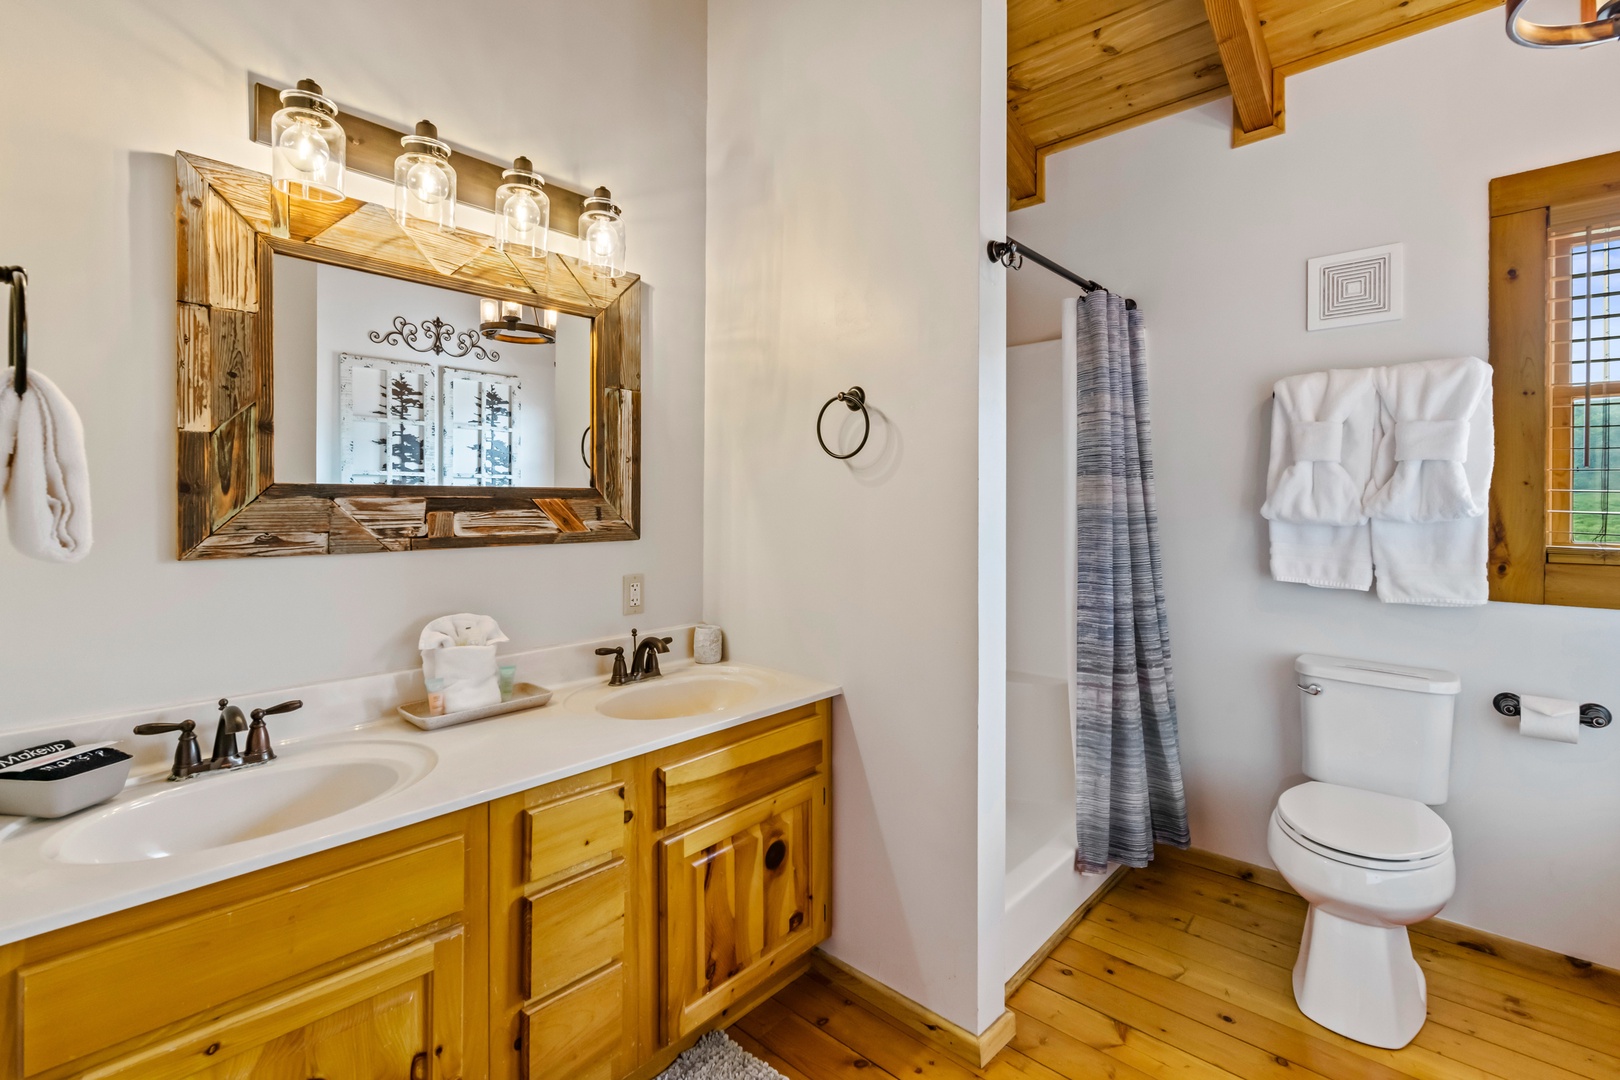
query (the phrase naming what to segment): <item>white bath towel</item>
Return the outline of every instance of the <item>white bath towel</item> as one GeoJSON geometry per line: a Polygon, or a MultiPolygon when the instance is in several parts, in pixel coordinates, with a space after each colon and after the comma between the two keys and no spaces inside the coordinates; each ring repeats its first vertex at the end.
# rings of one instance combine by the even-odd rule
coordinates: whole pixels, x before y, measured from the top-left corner
{"type": "Polygon", "coordinates": [[[1365,524],[1350,526],[1308,525],[1273,521],[1269,523],[1270,541],[1270,568],[1274,580],[1320,587],[1365,591],[1372,586],[1374,568],[1369,526],[1365,524]]]}
{"type": "Polygon", "coordinates": [[[4,496],[10,540],[19,551],[33,558],[56,562],[75,562],[87,556],[92,543],[90,487],[82,424],[74,407],[50,380],[36,372],[28,373],[28,392],[18,397],[7,373],[0,394],[0,490],[4,496]]]}
{"type": "Polygon", "coordinates": [[[1377,407],[1373,369],[1339,369],[1294,376],[1280,380],[1274,385],[1270,458],[1267,481],[1267,498],[1261,513],[1267,520],[1300,524],[1346,526],[1359,524],[1367,519],[1362,503],[1373,466],[1377,407]]]}
{"type": "MultiPolygon", "coordinates": [[[[1422,523],[1374,518],[1370,524],[1378,597],[1385,602],[1442,606],[1476,606],[1488,600],[1487,567],[1489,516],[1482,512],[1474,516],[1422,523]]],[[[1471,415],[1466,418],[1468,430],[1461,467],[1468,501],[1482,508],[1488,507],[1490,481],[1494,462],[1494,431],[1490,385],[1488,379],[1471,415]]]]}
{"type": "Polygon", "coordinates": [[[1492,450],[1491,368],[1479,358],[1467,357],[1402,364],[1376,369],[1378,431],[1371,480],[1367,488],[1364,507],[1369,518],[1390,522],[1437,523],[1485,515],[1492,450]],[[1486,456],[1483,487],[1477,483],[1478,469],[1468,469],[1472,456],[1483,450],[1486,456]],[[1486,436],[1476,444],[1473,429],[1483,424],[1486,436]]]}

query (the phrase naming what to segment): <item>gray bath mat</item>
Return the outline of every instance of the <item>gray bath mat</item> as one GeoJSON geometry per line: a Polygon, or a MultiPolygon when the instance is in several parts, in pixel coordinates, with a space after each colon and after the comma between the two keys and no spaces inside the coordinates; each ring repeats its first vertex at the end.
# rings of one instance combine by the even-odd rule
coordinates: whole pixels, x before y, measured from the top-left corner
{"type": "Polygon", "coordinates": [[[722,1031],[714,1031],[705,1035],[659,1076],[658,1080],[787,1080],[781,1074],[762,1061],[745,1051],[722,1031]]]}

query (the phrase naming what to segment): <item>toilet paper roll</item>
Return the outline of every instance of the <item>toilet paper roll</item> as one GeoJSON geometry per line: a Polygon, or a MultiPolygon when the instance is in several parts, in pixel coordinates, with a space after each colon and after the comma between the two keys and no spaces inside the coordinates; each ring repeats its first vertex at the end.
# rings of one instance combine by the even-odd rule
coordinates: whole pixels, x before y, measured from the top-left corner
{"type": "Polygon", "coordinates": [[[1571,700],[1520,694],[1520,734],[1527,737],[1569,743],[1578,743],[1580,730],[1579,702],[1571,700]]]}

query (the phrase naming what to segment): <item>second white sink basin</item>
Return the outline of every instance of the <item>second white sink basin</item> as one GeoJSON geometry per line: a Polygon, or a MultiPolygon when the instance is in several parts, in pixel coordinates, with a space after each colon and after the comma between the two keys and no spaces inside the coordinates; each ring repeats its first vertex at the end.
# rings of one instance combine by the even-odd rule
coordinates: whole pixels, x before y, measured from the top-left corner
{"type": "Polygon", "coordinates": [[[621,719],[644,720],[668,719],[726,712],[744,707],[759,695],[760,685],[753,680],[734,674],[706,673],[668,676],[615,691],[597,702],[595,708],[601,715],[621,719]]]}
{"type": "Polygon", "coordinates": [[[111,804],[66,827],[43,852],[56,861],[81,864],[124,863],[209,850],[264,837],[321,821],[406,788],[428,774],[438,761],[434,751],[409,743],[370,740],[325,745],[286,753],[272,763],[173,784],[159,784],[150,794],[111,804]]]}

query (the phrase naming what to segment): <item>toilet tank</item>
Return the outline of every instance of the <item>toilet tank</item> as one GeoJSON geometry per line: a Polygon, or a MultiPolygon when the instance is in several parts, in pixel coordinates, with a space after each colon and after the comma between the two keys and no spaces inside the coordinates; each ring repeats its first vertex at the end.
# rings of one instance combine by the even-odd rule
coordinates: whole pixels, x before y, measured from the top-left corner
{"type": "Polygon", "coordinates": [[[1409,798],[1432,806],[1447,801],[1455,701],[1461,685],[1457,675],[1443,670],[1311,654],[1297,657],[1296,670],[1303,725],[1303,770],[1310,779],[1409,798]]]}

